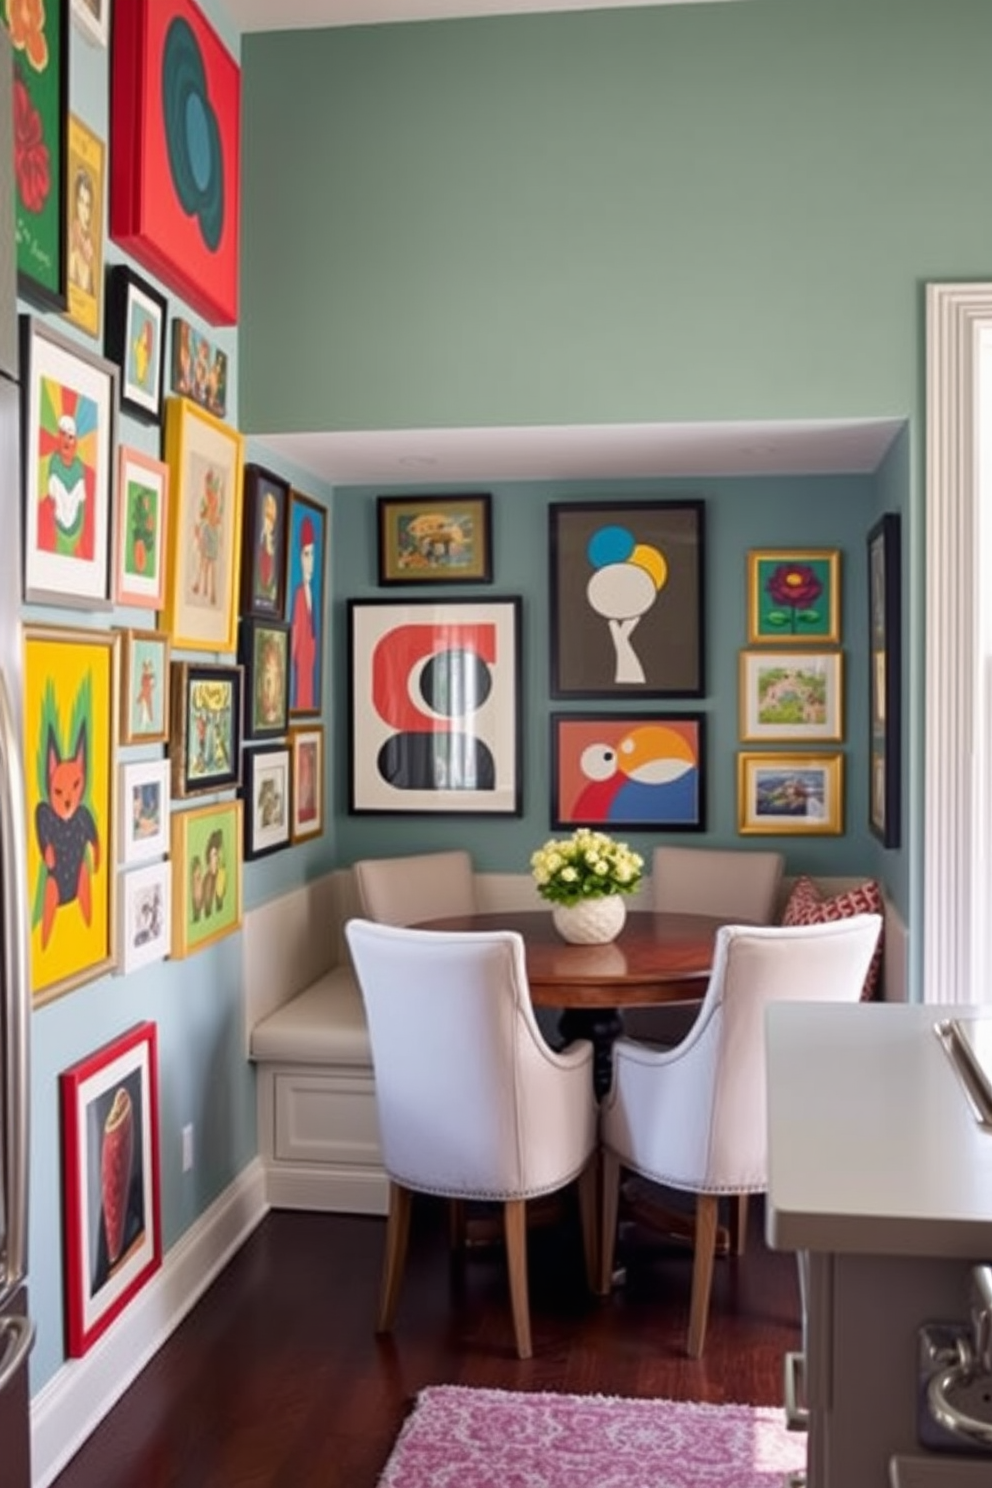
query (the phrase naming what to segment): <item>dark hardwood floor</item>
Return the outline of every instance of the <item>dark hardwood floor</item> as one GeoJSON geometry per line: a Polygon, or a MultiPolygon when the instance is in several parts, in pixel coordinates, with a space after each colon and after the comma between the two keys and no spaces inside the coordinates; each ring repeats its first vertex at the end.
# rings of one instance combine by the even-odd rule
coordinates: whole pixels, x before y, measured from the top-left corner
{"type": "Polygon", "coordinates": [[[521,1363],[515,1355],[502,1252],[473,1247],[454,1262],[449,1255],[444,1206],[420,1197],[415,1201],[409,1260],[394,1335],[376,1339],[373,1330],[385,1225],[378,1219],[272,1211],[56,1481],[55,1488],[374,1488],[402,1423],[421,1387],[441,1383],[518,1389],[777,1404],[782,1401],[782,1358],[800,1343],[800,1312],[794,1260],[764,1247],[762,1203],[754,1200],[745,1257],[717,1259],[706,1353],[698,1363],[684,1357],[691,1259],[636,1224],[625,1226],[617,1256],[626,1266],[626,1282],[603,1301],[585,1291],[578,1234],[569,1215],[531,1232],[529,1243],[534,1359],[521,1363]]]}

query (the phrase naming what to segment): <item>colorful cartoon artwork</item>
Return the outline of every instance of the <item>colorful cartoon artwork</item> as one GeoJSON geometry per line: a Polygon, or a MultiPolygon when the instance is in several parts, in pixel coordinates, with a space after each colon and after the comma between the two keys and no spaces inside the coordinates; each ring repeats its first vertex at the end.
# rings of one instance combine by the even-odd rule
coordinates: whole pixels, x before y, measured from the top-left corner
{"type": "Polygon", "coordinates": [[[129,742],[161,740],[166,731],[168,649],[165,638],[153,633],[131,632],[127,685],[125,731],[129,742]]]}
{"type": "Polygon", "coordinates": [[[241,852],[243,805],[240,800],[174,813],[171,826],[171,854],[173,866],[173,901],[172,956],[184,956],[232,932],[241,924],[241,852]]]}
{"type": "Polygon", "coordinates": [[[193,551],[190,555],[189,570],[192,576],[190,599],[192,604],[213,609],[218,608],[218,595],[223,593],[223,580],[218,579],[218,567],[223,554],[223,527],[225,495],[224,471],[212,464],[196,460],[194,464],[194,478],[199,495],[196,518],[192,530],[193,551]]]}
{"type": "Polygon", "coordinates": [[[235,697],[232,683],[226,680],[213,679],[191,682],[189,690],[189,744],[188,773],[194,781],[204,781],[214,777],[228,777],[234,768],[234,729],[233,712],[235,697]]]}
{"type": "Polygon", "coordinates": [[[43,0],[6,0],[1,12],[14,50],[14,91],[17,266],[20,290],[50,310],[64,309],[66,301],[66,256],[64,238],[63,206],[66,198],[67,157],[62,125],[67,109],[68,41],[68,3],[46,5],[43,0]]]}
{"type": "Polygon", "coordinates": [[[703,716],[602,715],[581,717],[558,715],[551,719],[554,779],[553,822],[554,826],[607,825],[645,829],[704,830],[703,716]]]}
{"type": "Polygon", "coordinates": [[[37,453],[38,467],[36,527],[37,551],[92,563],[95,555],[95,492],[98,420],[97,402],[52,378],[41,378],[41,403],[37,453]]]}
{"type": "Polygon", "coordinates": [[[749,637],[751,642],[788,644],[833,643],[840,639],[839,601],[839,554],[837,550],[773,551],[749,553],[749,637]]]}
{"type": "Polygon", "coordinates": [[[173,321],[171,388],[174,393],[188,397],[221,419],[226,416],[228,365],[227,354],[214,345],[185,319],[178,317],[173,321]]]}
{"type": "Polygon", "coordinates": [[[324,587],[326,510],[293,491],[290,507],[289,562],[289,616],[291,628],[290,651],[291,661],[289,706],[292,715],[312,715],[320,712],[322,695],[324,625],[324,587]]]}

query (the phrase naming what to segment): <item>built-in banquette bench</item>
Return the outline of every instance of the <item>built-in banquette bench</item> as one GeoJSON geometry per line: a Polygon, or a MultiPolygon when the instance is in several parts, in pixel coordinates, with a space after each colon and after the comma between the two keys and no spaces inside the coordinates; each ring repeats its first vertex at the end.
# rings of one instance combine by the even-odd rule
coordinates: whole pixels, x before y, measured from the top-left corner
{"type": "MultiPolygon", "coordinates": [[[[360,994],[348,961],[342,927],[359,909],[351,870],[337,870],[245,913],[243,945],[244,1012],[248,1056],[257,1066],[258,1149],[266,1172],[266,1198],[271,1207],[385,1215],[388,1185],[380,1161],[369,1041],[360,994]]],[[[529,875],[480,874],[477,879],[478,905],[483,910],[541,907],[529,875]]],[[[904,1001],[906,981],[906,933],[898,914],[886,905],[884,999],[904,1001]]],[[[825,894],[841,891],[858,881],[846,878],[817,881],[825,894]]]]}

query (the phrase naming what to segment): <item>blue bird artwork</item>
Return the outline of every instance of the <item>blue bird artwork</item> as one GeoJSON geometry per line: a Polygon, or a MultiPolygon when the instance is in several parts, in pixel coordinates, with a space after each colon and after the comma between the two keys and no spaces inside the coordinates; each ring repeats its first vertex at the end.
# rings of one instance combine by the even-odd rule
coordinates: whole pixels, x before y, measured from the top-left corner
{"type": "Polygon", "coordinates": [[[564,821],[580,825],[701,826],[701,721],[678,724],[624,721],[618,729],[613,719],[605,719],[598,738],[589,721],[560,720],[559,747],[561,787],[560,809],[564,821]]]}

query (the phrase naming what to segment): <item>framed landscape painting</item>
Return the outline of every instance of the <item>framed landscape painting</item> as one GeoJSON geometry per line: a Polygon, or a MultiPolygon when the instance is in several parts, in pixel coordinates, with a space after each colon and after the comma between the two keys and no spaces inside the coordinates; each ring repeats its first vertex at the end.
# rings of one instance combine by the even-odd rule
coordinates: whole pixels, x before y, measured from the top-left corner
{"type": "Polygon", "coordinates": [[[492,531],[491,498],[488,494],[456,496],[403,498],[380,495],[377,504],[378,526],[378,568],[380,585],[402,584],[489,583],[492,578],[492,531]]]}
{"type": "Polygon", "coordinates": [[[616,714],[558,714],[551,717],[552,828],[595,826],[604,830],[705,831],[705,716],[701,714],[616,714]]]}
{"type": "Polygon", "coordinates": [[[839,835],[844,831],[843,754],[777,754],[741,753],[738,757],[738,831],[743,834],[788,835],[839,835]]]}
{"type": "Polygon", "coordinates": [[[840,554],[838,549],[776,550],[752,550],[747,556],[748,628],[749,645],[764,644],[823,646],[840,642],[840,554]]]}
{"type": "Polygon", "coordinates": [[[171,954],[174,958],[185,957],[237,931],[242,922],[242,872],[243,804],[240,799],[174,812],[171,821],[172,895],[173,922],[171,954]]]}
{"type": "Polygon", "coordinates": [[[551,686],[553,697],[698,697],[704,694],[704,504],[700,501],[557,503],[549,507],[551,686]]]}
{"type": "Polygon", "coordinates": [[[740,656],[740,738],[748,742],[795,742],[804,741],[839,742],[843,737],[843,653],[839,651],[777,651],[744,650],[740,656]]]}

